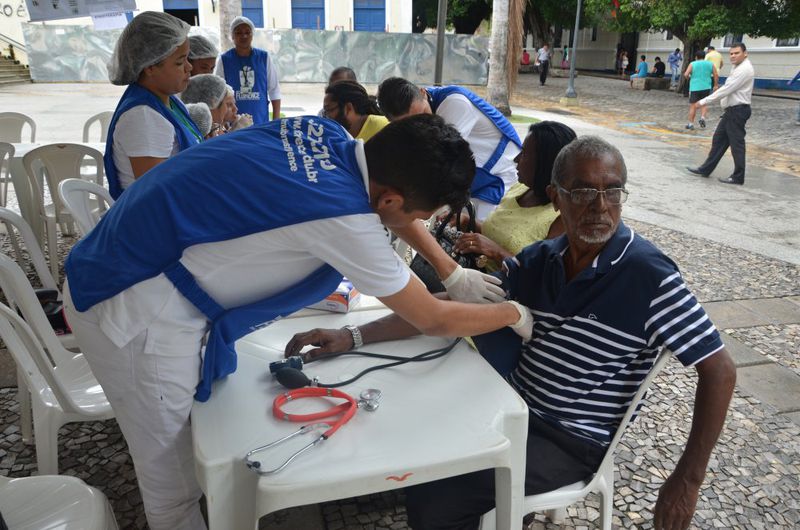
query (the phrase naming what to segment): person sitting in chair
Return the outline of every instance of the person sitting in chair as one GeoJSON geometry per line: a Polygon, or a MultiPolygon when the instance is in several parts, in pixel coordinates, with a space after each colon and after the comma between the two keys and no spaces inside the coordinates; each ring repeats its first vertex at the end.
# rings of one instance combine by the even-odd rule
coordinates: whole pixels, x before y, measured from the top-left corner
{"type": "MultiPolygon", "coordinates": [[[[684,366],[695,366],[698,377],[692,425],[685,451],[660,490],[654,510],[654,529],[685,529],[690,525],[709,458],[722,428],[735,383],[736,369],[715,327],[683,281],[677,265],[652,244],[621,222],[621,211],[628,194],[626,190],[627,170],[620,151],[599,137],[583,136],[563,148],[556,160],[548,193],[565,226],[565,236],[532,244],[513,258],[505,259],[501,276],[511,298],[532,309],[535,330],[530,341],[517,341],[514,347],[492,355],[520,357],[507,379],[529,406],[525,495],[543,493],[588,478],[596,472],[621,419],[662,348],[669,349],[684,366]]],[[[406,488],[409,525],[416,530],[477,530],[481,515],[495,507],[494,471],[490,469],[406,488]]],[[[313,357],[354,347],[348,330],[314,330],[295,335],[287,345],[286,356],[297,354],[307,345],[317,346],[305,355],[313,357]]],[[[359,327],[363,344],[412,336],[419,331],[394,314],[359,327]]]]}

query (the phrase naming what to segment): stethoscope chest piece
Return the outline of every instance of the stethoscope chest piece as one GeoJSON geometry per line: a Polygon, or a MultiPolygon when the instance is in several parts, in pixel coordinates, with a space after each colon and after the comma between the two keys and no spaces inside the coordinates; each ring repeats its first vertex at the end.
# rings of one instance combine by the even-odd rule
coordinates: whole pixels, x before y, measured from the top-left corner
{"type": "Polygon", "coordinates": [[[378,389],[371,388],[365,390],[360,393],[358,403],[359,408],[362,408],[367,411],[372,412],[376,411],[379,407],[382,396],[382,392],[378,389]]]}

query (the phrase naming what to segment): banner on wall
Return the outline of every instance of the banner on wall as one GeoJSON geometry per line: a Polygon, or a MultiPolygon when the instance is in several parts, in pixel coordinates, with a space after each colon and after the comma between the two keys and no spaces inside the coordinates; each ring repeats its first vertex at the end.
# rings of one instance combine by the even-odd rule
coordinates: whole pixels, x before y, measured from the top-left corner
{"type": "Polygon", "coordinates": [[[137,10],[135,0],[26,0],[31,22],[56,20],[79,17],[85,17],[107,13],[133,11],[137,10]]]}

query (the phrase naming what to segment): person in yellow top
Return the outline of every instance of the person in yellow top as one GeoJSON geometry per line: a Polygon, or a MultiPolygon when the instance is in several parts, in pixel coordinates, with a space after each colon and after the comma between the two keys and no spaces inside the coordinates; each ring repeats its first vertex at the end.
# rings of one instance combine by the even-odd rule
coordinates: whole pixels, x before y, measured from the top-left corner
{"type": "Polygon", "coordinates": [[[545,190],[550,184],[553,165],[556,157],[563,147],[576,138],[575,132],[564,124],[551,121],[544,121],[532,125],[516,160],[519,182],[509,189],[494,212],[482,223],[476,225],[476,233],[463,233],[453,248],[460,253],[473,253],[483,255],[488,259],[484,268],[490,272],[499,270],[503,259],[514,256],[527,246],[537,241],[558,236],[564,231],[558,212],[554,209],[545,190]]]}
{"type": "Polygon", "coordinates": [[[355,138],[367,141],[389,123],[388,119],[382,115],[374,96],[369,96],[365,88],[357,82],[350,80],[343,80],[330,84],[326,87],[323,105],[324,116],[339,123],[355,138]]]}
{"type": "Polygon", "coordinates": [[[714,46],[708,46],[706,54],[704,59],[711,62],[716,67],[717,71],[721,74],[721,70],[724,64],[723,57],[715,48],[714,46]]]}

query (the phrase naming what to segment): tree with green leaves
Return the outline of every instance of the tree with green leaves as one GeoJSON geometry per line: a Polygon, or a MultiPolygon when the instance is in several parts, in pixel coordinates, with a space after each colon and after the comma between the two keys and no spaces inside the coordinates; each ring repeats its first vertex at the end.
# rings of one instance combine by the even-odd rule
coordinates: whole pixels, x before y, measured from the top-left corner
{"type": "MultiPolygon", "coordinates": [[[[448,25],[452,24],[456,33],[473,34],[484,20],[488,18],[492,11],[492,0],[448,0],[447,21],[448,25]]],[[[419,14],[429,27],[435,27],[438,9],[438,0],[413,0],[413,12],[419,14]]]]}

